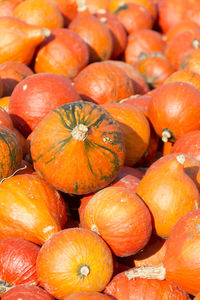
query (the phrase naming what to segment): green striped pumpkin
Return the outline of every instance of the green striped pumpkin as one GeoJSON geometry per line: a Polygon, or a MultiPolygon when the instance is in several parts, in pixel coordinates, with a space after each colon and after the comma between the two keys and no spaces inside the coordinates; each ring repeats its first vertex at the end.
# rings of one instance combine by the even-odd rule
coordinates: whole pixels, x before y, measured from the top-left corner
{"type": "Polygon", "coordinates": [[[85,194],[96,191],[106,186],[115,179],[124,163],[125,149],[122,134],[118,125],[112,116],[103,108],[93,103],[81,101],[66,104],[59,107],[52,111],[44,118],[33,132],[31,139],[31,154],[33,161],[35,170],[46,180],[56,188],[66,193],[77,194],[85,194]]]}

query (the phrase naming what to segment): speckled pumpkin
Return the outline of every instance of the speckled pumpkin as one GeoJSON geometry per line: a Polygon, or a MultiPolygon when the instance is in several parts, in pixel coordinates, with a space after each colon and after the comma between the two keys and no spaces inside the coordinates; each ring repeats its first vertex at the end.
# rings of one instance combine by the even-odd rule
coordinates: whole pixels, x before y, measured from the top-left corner
{"type": "Polygon", "coordinates": [[[36,171],[45,179],[56,188],[66,193],[81,194],[85,194],[96,191],[104,187],[114,180],[118,174],[124,162],[125,152],[123,137],[119,127],[113,117],[103,108],[93,103],[79,101],[63,105],[52,111],[42,120],[32,134],[31,141],[31,153],[36,171]]]}

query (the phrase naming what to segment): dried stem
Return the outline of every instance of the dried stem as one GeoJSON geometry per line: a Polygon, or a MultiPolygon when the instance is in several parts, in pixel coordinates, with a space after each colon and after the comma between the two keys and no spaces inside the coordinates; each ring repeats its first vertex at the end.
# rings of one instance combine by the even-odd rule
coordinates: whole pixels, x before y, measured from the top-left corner
{"type": "Polygon", "coordinates": [[[163,280],[165,279],[166,271],[163,265],[164,264],[160,264],[160,265],[152,267],[145,267],[135,268],[129,271],[125,272],[125,274],[129,280],[134,279],[140,277],[138,278],[153,279],[163,280]]]}

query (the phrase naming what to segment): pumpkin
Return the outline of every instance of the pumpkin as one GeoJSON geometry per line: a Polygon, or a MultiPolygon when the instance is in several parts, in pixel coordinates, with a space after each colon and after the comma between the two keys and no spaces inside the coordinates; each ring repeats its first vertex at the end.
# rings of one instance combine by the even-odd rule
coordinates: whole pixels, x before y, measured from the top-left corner
{"type": "Polygon", "coordinates": [[[56,188],[66,193],[79,194],[85,194],[96,191],[112,182],[115,179],[123,165],[125,156],[124,143],[121,131],[114,119],[104,108],[92,103],[82,101],[78,101],[61,106],[49,113],[38,125],[32,134],[31,141],[31,153],[36,171],[44,178],[56,188]],[[59,168],[56,167],[59,163],[59,168]]]}
{"type": "Polygon", "coordinates": [[[189,296],[181,289],[171,282],[166,280],[161,281],[155,279],[135,278],[135,280],[129,280],[126,274],[129,272],[131,273],[132,268],[130,271],[120,273],[113,278],[104,291],[107,294],[114,297],[118,300],[125,300],[123,299],[129,300],[136,299],[149,300],[166,299],[170,299],[179,300],[190,300],[189,296]]]}
{"type": "Polygon", "coordinates": [[[115,11],[119,8],[120,10],[121,6],[122,6],[127,3],[132,3],[137,4],[147,9],[154,21],[156,19],[157,15],[156,7],[152,0],[122,0],[124,1],[118,0],[110,0],[109,7],[109,11],[113,13],[115,11]]]}
{"type": "MultiPolygon", "coordinates": [[[[181,69],[173,73],[166,79],[165,84],[167,83],[176,82],[184,82],[192,85],[200,91],[200,74],[197,73],[192,71],[181,69]]],[[[198,64],[198,61],[197,62],[198,64]]]]}
{"type": "Polygon", "coordinates": [[[67,28],[69,24],[72,20],[76,16],[78,12],[77,11],[78,6],[77,5],[77,1],[75,0],[50,0],[59,10],[61,12],[64,19],[64,27],[66,27],[67,28]]]}
{"type": "Polygon", "coordinates": [[[7,113],[8,111],[8,106],[10,99],[9,95],[8,97],[4,97],[0,98],[0,107],[3,108],[7,113]]]}
{"type": "Polygon", "coordinates": [[[113,42],[113,50],[111,55],[111,59],[115,59],[116,58],[123,53],[126,47],[127,41],[127,34],[125,29],[121,22],[118,20],[116,16],[110,13],[103,11],[98,11],[95,15],[101,22],[107,26],[111,33],[112,38],[113,42]]]}
{"type": "Polygon", "coordinates": [[[129,35],[130,34],[136,30],[145,29],[152,29],[153,25],[153,19],[149,12],[146,8],[135,3],[129,2],[128,2],[118,8],[114,13],[114,14],[117,18],[123,25],[129,35]]]}
{"type": "Polygon", "coordinates": [[[14,129],[12,120],[8,112],[1,107],[0,108],[0,126],[4,126],[9,129],[12,130],[14,129]]]}
{"type": "Polygon", "coordinates": [[[123,103],[107,103],[102,106],[114,117],[114,118],[118,123],[121,129],[125,143],[126,155],[124,164],[127,166],[132,166],[138,162],[143,155],[147,149],[149,143],[150,137],[150,126],[148,121],[142,112],[135,106],[129,104],[123,103]]]}
{"type": "Polygon", "coordinates": [[[34,74],[32,70],[29,67],[22,63],[16,62],[8,62],[0,65],[0,76],[2,80],[3,84],[3,93],[4,97],[9,96],[12,94],[14,88],[17,84],[28,76],[32,75],[34,74]]]}
{"type": "Polygon", "coordinates": [[[50,29],[54,29],[63,27],[64,23],[64,19],[61,13],[57,7],[50,2],[52,1],[44,0],[28,0],[21,2],[14,10],[13,15],[17,18],[27,23],[28,24],[35,25],[43,27],[46,27],[50,29]]]}
{"type": "Polygon", "coordinates": [[[90,101],[94,102],[98,104],[102,104],[106,102],[111,102],[118,101],[134,94],[134,89],[132,84],[132,80],[128,76],[121,68],[108,61],[109,62],[98,62],[90,64],[86,67],[75,77],[74,82],[74,87],[80,95],[83,100],[90,101]]]}
{"type": "Polygon", "coordinates": [[[167,43],[171,41],[176,35],[186,30],[192,30],[200,29],[200,27],[196,22],[188,20],[184,20],[180,22],[179,22],[173,26],[169,29],[165,36],[166,40],[167,43]]]}
{"type": "Polygon", "coordinates": [[[52,30],[50,37],[43,42],[38,49],[37,54],[35,60],[34,69],[36,73],[53,73],[57,74],[64,75],[71,79],[75,77],[88,63],[89,59],[89,52],[88,47],[84,41],[80,38],[78,34],[67,29],[61,28],[52,30]]]}
{"type": "Polygon", "coordinates": [[[93,15],[89,13],[83,14],[85,13],[81,14],[78,14],[72,21],[69,25],[68,28],[78,34],[86,43],[88,45],[90,54],[89,58],[89,62],[103,61],[108,59],[111,57],[113,49],[113,41],[112,36],[110,31],[105,24],[102,23],[98,18],[93,15]],[[96,34],[98,31],[98,35],[96,34]]]}
{"type": "Polygon", "coordinates": [[[128,40],[126,49],[125,50],[125,62],[126,62],[131,65],[136,65],[136,64],[140,58],[141,59],[144,55],[149,54],[153,52],[159,52],[164,53],[165,45],[166,44],[162,37],[161,33],[158,32],[154,30],[148,29],[141,29],[132,33],[128,36],[128,40]]]}
{"type": "Polygon", "coordinates": [[[1,160],[0,169],[0,178],[1,182],[6,178],[10,176],[16,171],[20,164],[22,159],[22,150],[21,145],[19,140],[15,134],[12,130],[3,126],[0,126],[0,162],[1,160]]]}
{"type": "Polygon", "coordinates": [[[22,2],[24,0],[1,0],[0,3],[0,16],[13,16],[13,12],[16,6],[22,2]]]}
{"type": "Polygon", "coordinates": [[[151,167],[141,180],[137,189],[137,193],[143,200],[151,211],[153,217],[156,234],[163,238],[167,238],[176,222],[185,214],[190,211],[199,208],[200,204],[200,194],[194,182],[185,172],[183,167],[185,160],[184,155],[178,155],[170,159],[165,161],[159,166],[153,168],[153,163],[151,167]]]}
{"type": "Polygon", "coordinates": [[[186,55],[185,55],[180,63],[180,69],[182,69],[186,71],[191,71],[200,75],[199,56],[200,58],[200,49],[194,49],[196,50],[192,50],[186,55]]]}
{"type": "Polygon", "coordinates": [[[183,59],[186,55],[190,53],[190,51],[195,49],[199,49],[200,45],[200,29],[196,29],[196,30],[187,30],[182,32],[177,35],[168,43],[167,42],[165,53],[166,57],[173,66],[175,69],[179,69],[179,67],[183,59]]]}
{"type": "Polygon", "coordinates": [[[178,220],[173,229],[168,239],[167,244],[167,248],[163,263],[157,266],[148,269],[144,267],[131,270],[126,272],[126,274],[130,280],[136,277],[155,278],[162,280],[166,278],[168,280],[192,295],[197,295],[200,291],[200,274],[199,270],[200,268],[199,255],[200,233],[199,234],[200,214],[200,208],[187,213],[178,220]]]}
{"type": "Polygon", "coordinates": [[[71,295],[65,298],[65,300],[111,300],[113,299],[109,296],[98,292],[85,291],[81,291],[83,292],[78,292],[71,295]]]}
{"type": "Polygon", "coordinates": [[[39,287],[35,286],[27,285],[22,285],[24,286],[19,286],[15,287],[10,290],[5,294],[3,296],[1,299],[4,300],[14,300],[18,299],[29,300],[54,300],[54,297],[48,293],[43,289],[39,287]]]}
{"type": "Polygon", "coordinates": [[[42,286],[56,298],[62,299],[76,292],[85,291],[102,291],[106,286],[110,280],[113,272],[113,261],[110,249],[101,237],[89,230],[81,228],[71,228],[62,230],[55,234],[44,244],[39,253],[36,266],[38,277],[42,286]],[[48,264],[44,263],[48,260],[48,264]]]}
{"type": "MultiPolygon", "coordinates": [[[[145,81],[141,74],[131,65],[129,65],[129,64],[119,60],[109,60],[107,61],[114,64],[123,70],[130,78],[131,79],[135,94],[140,95],[146,94],[149,90],[148,86],[145,81]]],[[[123,100],[127,99],[125,98],[126,99],[121,99],[123,100]]]]}
{"type": "Polygon", "coordinates": [[[163,85],[163,84],[168,77],[175,72],[174,68],[165,56],[152,56],[150,55],[138,62],[138,64],[137,68],[140,73],[144,78],[146,82],[151,89],[153,89],[163,85]]]}
{"type": "Polygon", "coordinates": [[[151,221],[151,216],[149,211],[141,199],[133,192],[127,188],[111,186],[112,187],[107,187],[96,193],[90,200],[85,208],[83,218],[84,222],[83,226],[95,232],[101,236],[111,248],[115,255],[120,256],[129,256],[136,253],[144,247],[148,242],[150,238],[152,230],[151,221]]]}
{"type": "Polygon", "coordinates": [[[149,105],[148,110],[148,115],[151,122],[157,134],[162,138],[163,142],[167,142],[170,138],[171,139],[175,140],[180,137],[184,134],[190,131],[197,130],[200,128],[200,92],[196,88],[191,85],[187,83],[181,82],[172,82],[164,85],[156,89],[152,95],[149,105]],[[191,98],[192,100],[192,106],[191,103],[191,98]]]}
{"type": "Polygon", "coordinates": [[[111,0],[85,0],[86,6],[87,6],[89,11],[93,14],[98,13],[100,11],[105,10],[103,11],[107,12],[109,7],[109,1],[111,0]]]}
{"type": "Polygon", "coordinates": [[[14,128],[13,129],[13,130],[15,134],[18,138],[20,142],[22,150],[23,156],[24,159],[25,157],[29,151],[29,147],[27,147],[27,141],[23,135],[22,135],[18,129],[14,128]]]}
{"type": "Polygon", "coordinates": [[[3,181],[0,186],[1,207],[0,218],[0,238],[8,237],[23,238],[38,244],[42,244],[65,225],[67,217],[66,214],[66,210],[64,201],[59,193],[51,186],[46,182],[37,176],[29,174],[23,174],[14,176],[3,181]]]}
{"type": "Polygon", "coordinates": [[[191,131],[179,138],[174,144],[171,150],[171,153],[185,153],[190,155],[198,160],[200,160],[200,130],[195,130],[197,131],[191,131]]]}
{"type": "Polygon", "coordinates": [[[31,62],[36,48],[44,39],[50,35],[50,31],[49,29],[31,25],[26,23],[19,19],[15,17],[0,17],[0,64],[8,62],[18,62],[23,63],[27,65],[31,62]]]}
{"type": "Polygon", "coordinates": [[[127,98],[120,101],[120,103],[123,103],[132,105],[137,107],[144,113],[147,118],[148,116],[148,106],[150,102],[151,96],[147,95],[134,95],[132,96],[131,96],[127,98]]]}
{"type": "Polygon", "coordinates": [[[38,285],[38,280],[36,272],[36,261],[40,248],[39,246],[33,243],[23,239],[17,238],[4,238],[0,240],[0,295],[2,296],[8,290],[16,286],[25,284],[30,285],[38,285]]]}
{"type": "Polygon", "coordinates": [[[41,74],[35,74],[28,77],[21,81],[15,88],[11,96],[9,103],[8,109],[13,121],[16,128],[26,137],[32,132],[38,124],[44,117],[47,113],[59,106],[67,103],[80,100],[80,97],[72,85],[71,80],[66,77],[62,75],[55,74],[49,73],[43,73],[41,74]]]}

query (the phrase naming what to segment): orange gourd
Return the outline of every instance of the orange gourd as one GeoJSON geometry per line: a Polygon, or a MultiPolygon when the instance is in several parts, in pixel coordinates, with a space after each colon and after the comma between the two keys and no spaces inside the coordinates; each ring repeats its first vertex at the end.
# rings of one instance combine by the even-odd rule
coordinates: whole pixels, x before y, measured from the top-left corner
{"type": "Polygon", "coordinates": [[[196,22],[188,20],[184,20],[180,22],[179,22],[173,26],[168,31],[165,36],[166,40],[167,43],[171,41],[176,35],[186,30],[192,30],[200,29],[200,27],[196,22]]]}
{"type": "Polygon", "coordinates": [[[5,294],[3,296],[1,299],[8,300],[20,299],[27,300],[54,300],[54,297],[48,293],[43,289],[37,286],[27,285],[23,285],[18,287],[18,286],[13,288],[10,290],[5,294]]]}
{"type": "Polygon", "coordinates": [[[64,300],[111,300],[113,299],[109,296],[98,292],[82,291],[84,292],[78,292],[71,295],[65,298],[64,300]]]}
{"type": "Polygon", "coordinates": [[[19,62],[28,65],[31,61],[35,52],[36,47],[47,37],[51,34],[49,29],[36,26],[28,24],[22,21],[15,17],[0,17],[0,64],[8,62],[19,62]]]}
{"type": "Polygon", "coordinates": [[[185,159],[184,155],[177,155],[169,160],[165,160],[160,166],[156,163],[155,163],[157,167],[153,168],[153,164],[140,182],[136,193],[144,200],[151,212],[153,217],[156,234],[163,238],[167,238],[171,232],[173,227],[178,220],[189,211],[200,208],[200,194],[195,184],[184,170],[184,165],[185,159]]]}
{"type": "Polygon", "coordinates": [[[108,11],[109,5],[110,0],[85,0],[86,5],[88,8],[88,9],[92,14],[97,13],[100,11],[104,10],[106,12],[108,11]]]}
{"type": "Polygon", "coordinates": [[[64,27],[66,27],[67,28],[69,24],[76,16],[78,12],[77,10],[78,8],[77,1],[75,0],[50,0],[59,10],[61,12],[64,19],[64,27]]]}
{"type": "MultiPolygon", "coordinates": [[[[200,91],[200,74],[197,73],[192,71],[182,69],[173,73],[169,76],[165,82],[165,84],[173,82],[184,82],[192,85],[200,91]]],[[[198,64],[198,59],[197,62],[198,64]]]]}
{"type": "Polygon", "coordinates": [[[8,107],[10,99],[10,96],[6,97],[4,97],[0,98],[0,107],[6,111],[7,113],[8,111],[8,107]]]}
{"type": "Polygon", "coordinates": [[[21,2],[15,9],[13,15],[17,18],[29,24],[44,27],[46,27],[50,29],[54,29],[63,27],[64,23],[64,19],[60,11],[59,10],[51,1],[47,0],[28,0],[21,2]]]}
{"type": "Polygon", "coordinates": [[[11,95],[14,89],[17,84],[28,76],[29,76],[34,74],[32,70],[26,65],[22,63],[16,62],[8,62],[0,65],[0,76],[2,80],[3,84],[3,93],[4,97],[9,96],[11,95]]]}
{"type": "Polygon", "coordinates": [[[124,162],[125,152],[123,139],[121,131],[118,125],[114,119],[105,109],[98,105],[89,102],[79,101],[63,105],[52,111],[44,118],[33,132],[31,139],[31,153],[36,171],[56,188],[66,193],[79,194],[86,194],[99,190],[112,182],[117,176],[124,162]]]}
{"type": "Polygon", "coordinates": [[[150,127],[149,123],[147,119],[144,115],[142,111],[135,106],[129,104],[123,103],[107,103],[102,106],[113,116],[113,117],[118,123],[121,129],[125,143],[126,154],[125,159],[125,166],[132,166],[138,162],[143,155],[147,149],[149,143],[150,137],[150,127]]]}
{"type": "Polygon", "coordinates": [[[0,3],[0,14],[1,18],[3,16],[13,16],[13,12],[17,5],[21,3],[24,0],[1,0],[0,3]]]}
{"type": "Polygon", "coordinates": [[[98,191],[89,201],[85,208],[83,218],[84,222],[83,226],[99,234],[106,242],[117,256],[129,256],[136,253],[146,245],[151,235],[151,217],[150,212],[138,196],[133,192],[127,188],[111,186],[98,191]]]}
{"type": "Polygon", "coordinates": [[[38,49],[35,60],[34,69],[36,73],[53,73],[67,76],[68,78],[72,79],[88,64],[89,58],[89,51],[88,47],[84,41],[80,38],[78,34],[67,29],[61,28],[52,30],[50,37],[43,42],[38,49]]]}
{"type": "Polygon", "coordinates": [[[183,69],[185,71],[191,71],[200,75],[200,66],[199,62],[200,54],[200,49],[194,49],[196,50],[192,50],[186,55],[185,55],[180,63],[180,69],[183,69]]]}
{"type": "Polygon", "coordinates": [[[132,84],[132,80],[130,78],[122,69],[115,65],[114,65],[108,61],[104,62],[98,62],[90,64],[86,67],[75,77],[74,82],[74,87],[80,95],[83,100],[90,101],[94,102],[98,104],[102,104],[106,102],[115,102],[130,96],[134,93],[134,89],[132,84]]]}
{"type": "Polygon", "coordinates": [[[112,54],[113,48],[113,41],[112,36],[110,31],[105,24],[102,23],[98,18],[93,15],[89,13],[80,13],[73,19],[68,28],[78,34],[87,44],[89,48],[90,56],[89,61],[92,62],[100,61],[104,61],[110,58],[112,54]]]}
{"type": "Polygon", "coordinates": [[[0,186],[0,195],[1,199],[0,208],[0,237],[2,238],[6,237],[23,238],[38,244],[42,244],[50,238],[55,233],[60,230],[65,224],[67,219],[64,201],[59,193],[51,186],[46,182],[37,176],[29,174],[23,174],[14,176],[3,181],[0,186]]]}
{"type": "Polygon", "coordinates": [[[194,87],[190,84],[182,82],[174,82],[165,84],[155,90],[151,98],[148,109],[148,115],[151,122],[157,134],[162,138],[163,142],[166,142],[171,139],[175,140],[180,137],[184,134],[190,131],[197,130],[200,128],[200,92],[194,87]],[[192,100],[192,106],[191,103],[191,98],[192,100]]]}
{"type": "Polygon", "coordinates": [[[72,228],[63,230],[55,234],[43,246],[38,256],[36,268],[41,285],[55,297],[61,299],[62,299],[76,292],[85,291],[102,291],[106,286],[110,280],[113,272],[113,261],[110,249],[101,237],[89,230],[81,228],[72,228]]]}
{"type": "Polygon", "coordinates": [[[1,107],[0,108],[0,125],[10,129],[11,130],[13,130],[14,126],[13,128],[13,123],[11,117],[8,112],[1,107]]]}

